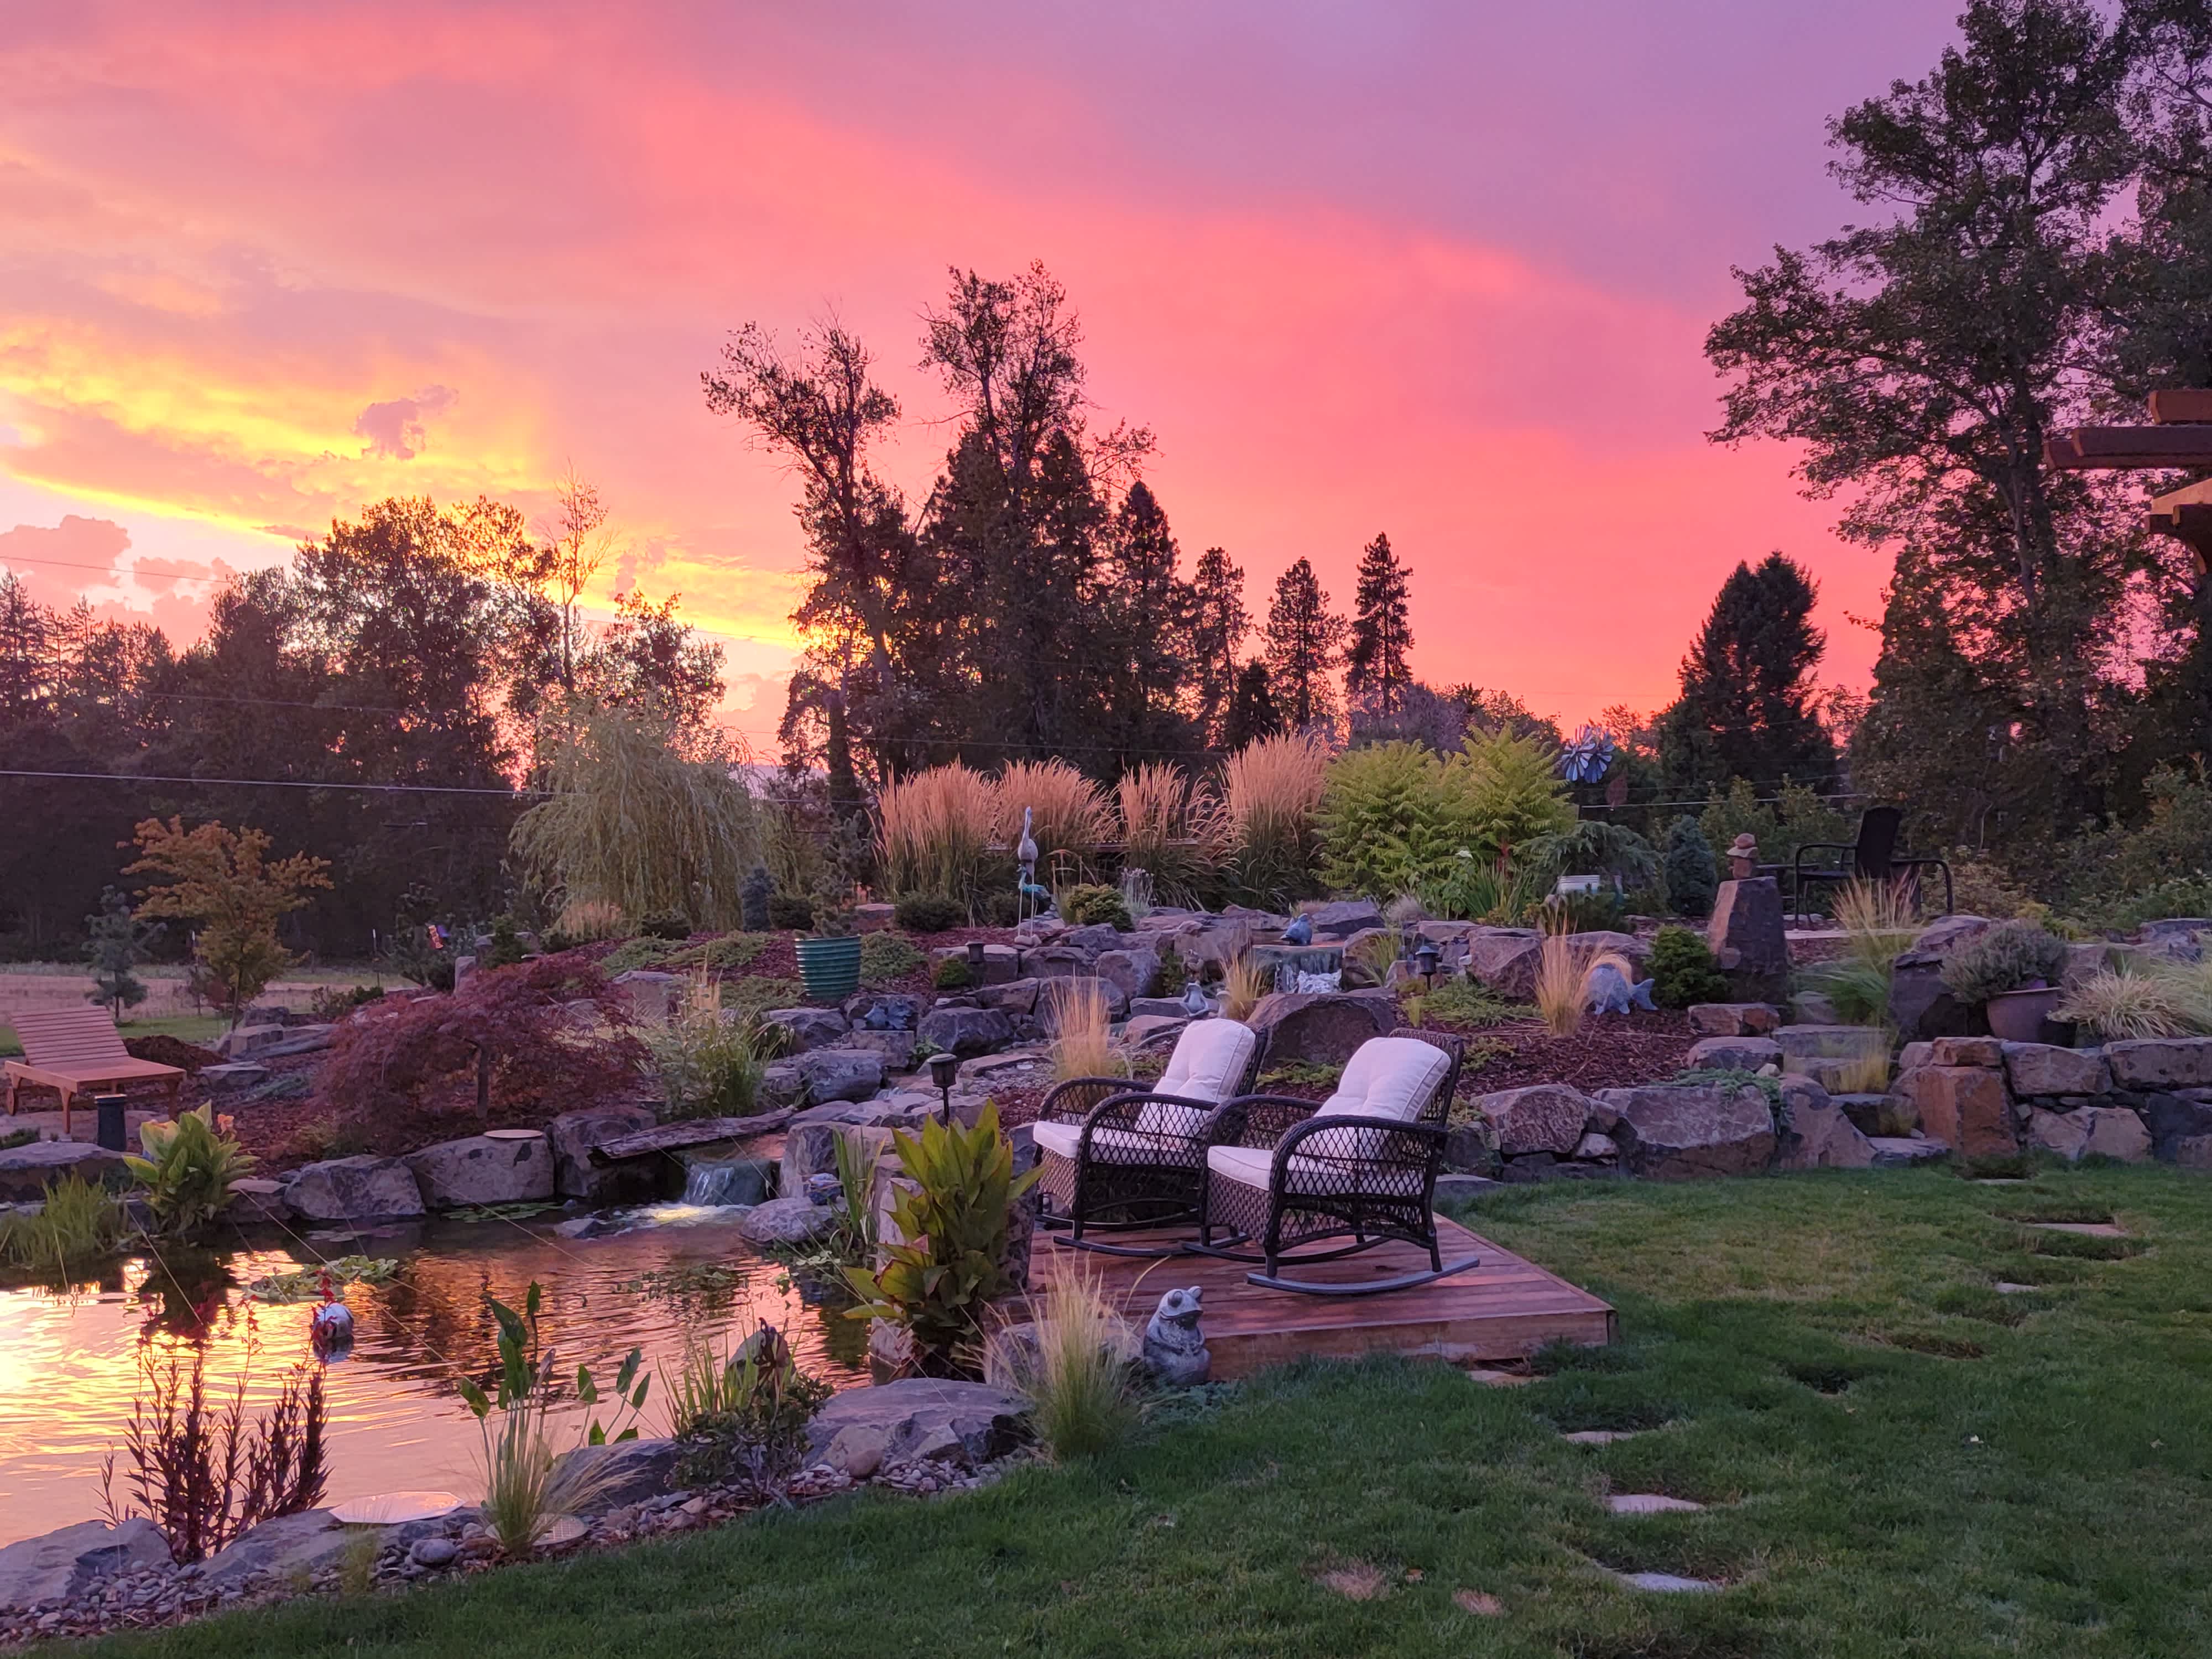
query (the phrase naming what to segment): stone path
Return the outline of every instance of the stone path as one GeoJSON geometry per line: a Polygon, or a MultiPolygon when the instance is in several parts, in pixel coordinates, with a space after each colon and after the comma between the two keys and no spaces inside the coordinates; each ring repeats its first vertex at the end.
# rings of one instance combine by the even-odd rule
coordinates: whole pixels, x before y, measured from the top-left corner
{"type": "Polygon", "coordinates": [[[1655,1493],[1610,1494],[1605,1500],[1607,1508],[1613,1514],[1638,1516],[1672,1512],[1698,1512],[1705,1507],[1701,1504],[1655,1493]]]}

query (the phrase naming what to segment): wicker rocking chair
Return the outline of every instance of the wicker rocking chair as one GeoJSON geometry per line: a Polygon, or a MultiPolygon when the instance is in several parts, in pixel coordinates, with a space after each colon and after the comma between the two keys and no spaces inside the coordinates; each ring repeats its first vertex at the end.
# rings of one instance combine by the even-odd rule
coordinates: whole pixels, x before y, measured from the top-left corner
{"type": "Polygon", "coordinates": [[[1265,1288],[1326,1296],[1369,1295],[1412,1288],[1476,1266],[1476,1256],[1443,1262],[1431,1205],[1447,1137],[1446,1121],[1464,1053],[1462,1038],[1425,1034],[1376,1038],[1363,1044],[1346,1066],[1337,1092],[1316,1112],[1308,1102],[1258,1095],[1231,1103],[1239,1144],[1209,1148],[1198,1252],[1264,1266],[1247,1280],[1265,1288]],[[1335,1283],[1286,1277],[1283,1270],[1348,1256],[1390,1241],[1408,1242],[1428,1251],[1430,1269],[1370,1283],[1335,1283]],[[1347,1237],[1351,1243],[1287,1255],[1288,1249],[1347,1237]]]}
{"type": "Polygon", "coordinates": [[[1253,1086],[1262,1045],[1249,1026],[1216,1018],[1192,1023],[1181,1035],[1165,1072],[1150,1090],[1133,1090],[1127,1079],[1077,1079],[1059,1084],[1047,1095],[1033,1132],[1042,1169],[1043,1225],[1066,1233],[1056,1241],[1077,1248],[1130,1256],[1178,1254],[1181,1245],[1123,1245],[1086,1235],[1196,1224],[1200,1218],[1206,1149],[1232,1131],[1228,1107],[1253,1086]]]}

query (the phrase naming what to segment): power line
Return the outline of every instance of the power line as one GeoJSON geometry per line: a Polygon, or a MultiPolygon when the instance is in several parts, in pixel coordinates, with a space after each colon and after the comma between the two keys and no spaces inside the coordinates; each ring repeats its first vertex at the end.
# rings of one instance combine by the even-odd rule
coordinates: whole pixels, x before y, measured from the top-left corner
{"type": "Polygon", "coordinates": [[[215,778],[161,775],[135,775],[27,770],[0,769],[0,777],[58,781],[88,781],[200,786],[261,787],[393,793],[424,793],[507,797],[550,795],[552,792],[534,789],[447,786],[379,784],[329,781],[215,778]]]}

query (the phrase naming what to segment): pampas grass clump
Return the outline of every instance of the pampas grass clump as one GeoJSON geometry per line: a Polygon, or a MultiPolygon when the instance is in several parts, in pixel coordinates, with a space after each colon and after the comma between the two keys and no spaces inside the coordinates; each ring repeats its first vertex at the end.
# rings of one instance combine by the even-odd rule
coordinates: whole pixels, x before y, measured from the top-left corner
{"type": "Polygon", "coordinates": [[[948,897],[971,908],[987,886],[1012,888],[1012,866],[1006,856],[990,851],[997,793],[990,779],[957,762],[885,783],[878,799],[878,839],[886,890],[948,897]]]}
{"type": "Polygon", "coordinates": [[[1313,888],[1319,849],[1316,816],[1327,784],[1328,756],[1325,742],[1312,733],[1297,733],[1257,739],[1229,758],[1224,766],[1224,807],[1238,889],[1250,899],[1285,908],[1313,888]]]}
{"type": "Polygon", "coordinates": [[[1533,997],[1540,1016],[1553,1036],[1571,1036],[1578,1030],[1589,1005],[1591,980],[1599,969],[1610,966],[1620,974],[1625,982],[1635,982],[1634,965],[1620,952],[1578,944],[1560,922],[1547,927],[1540,945],[1533,997]]]}
{"type": "Polygon", "coordinates": [[[1080,865],[1094,856],[1095,844],[1112,839],[1112,817],[1104,795],[1098,786],[1066,762],[1055,758],[1040,762],[1014,762],[1004,766],[995,783],[995,839],[1010,849],[1020,840],[1024,808],[1031,812],[1030,832],[1041,853],[1041,866],[1060,853],[1070,854],[1080,865]]]}
{"type": "Polygon", "coordinates": [[[1110,1043],[1111,1008],[1101,982],[1094,979],[1078,978],[1064,981],[1052,999],[1052,1010],[1056,1032],[1052,1050],[1054,1080],[1117,1075],[1122,1066],[1110,1043]]]}

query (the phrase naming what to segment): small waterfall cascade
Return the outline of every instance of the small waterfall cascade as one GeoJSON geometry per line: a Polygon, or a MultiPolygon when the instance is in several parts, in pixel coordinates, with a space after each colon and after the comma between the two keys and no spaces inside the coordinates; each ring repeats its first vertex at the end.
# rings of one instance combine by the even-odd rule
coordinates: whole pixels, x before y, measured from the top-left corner
{"type": "Polygon", "coordinates": [[[745,1166],[732,1162],[699,1162],[689,1164],[682,1202],[687,1206],[717,1206],[729,1203],[732,1187],[745,1166]]]}

